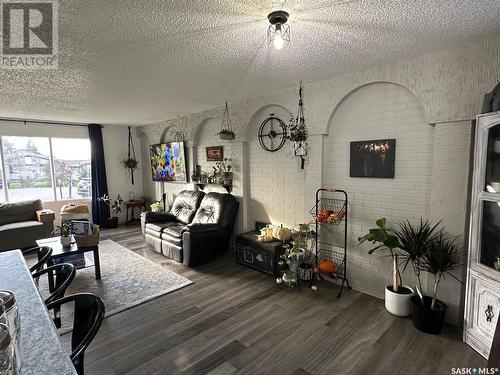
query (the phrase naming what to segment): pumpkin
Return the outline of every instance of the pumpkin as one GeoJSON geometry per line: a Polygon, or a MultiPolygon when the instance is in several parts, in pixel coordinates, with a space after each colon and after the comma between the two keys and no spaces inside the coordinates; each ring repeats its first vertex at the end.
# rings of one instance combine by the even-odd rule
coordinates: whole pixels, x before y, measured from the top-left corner
{"type": "Polygon", "coordinates": [[[291,237],[291,230],[287,228],[282,227],[280,228],[276,228],[273,232],[273,237],[274,237],[280,241],[286,241],[290,239],[291,237]]]}
{"type": "Polygon", "coordinates": [[[266,235],[272,238],[273,236],[273,228],[266,228],[266,235]]]}
{"type": "Polygon", "coordinates": [[[265,235],[259,235],[257,239],[258,241],[263,242],[270,242],[274,240],[275,239],[271,236],[265,235]]]}
{"type": "Polygon", "coordinates": [[[335,271],[335,267],[336,267],[335,263],[331,260],[326,259],[322,259],[319,263],[317,268],[319,272],[332,273],[335,271]]]}

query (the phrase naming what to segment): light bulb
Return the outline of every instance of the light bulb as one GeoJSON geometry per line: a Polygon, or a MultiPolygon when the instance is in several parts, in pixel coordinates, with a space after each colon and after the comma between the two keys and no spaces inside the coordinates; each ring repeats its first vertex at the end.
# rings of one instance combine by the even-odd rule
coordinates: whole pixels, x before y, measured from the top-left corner
{"type": "Polygon", "coordinates": [[[284,46],[284,41],[282,37],[281,32],[276,32],[276,33],[273,39],[273,43],[274,47],[278,50],[282,49],[284,46]]]}

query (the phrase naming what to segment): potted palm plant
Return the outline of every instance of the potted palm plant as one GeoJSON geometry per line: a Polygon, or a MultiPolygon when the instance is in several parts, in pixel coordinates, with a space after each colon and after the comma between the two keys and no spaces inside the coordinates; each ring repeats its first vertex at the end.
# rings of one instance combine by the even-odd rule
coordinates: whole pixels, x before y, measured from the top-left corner
{"type": "Polygon", "coordinates": [[[439,236],[442,231],[437,229],[441,222],[441,221],[434,225],[431,224],[429,220],[424,222],[421,218],[419,226],[412,225],[409,220],[405,220],[397,224],[397,226],[394,233],[398,239],[400,249],[403,250],[402,256],[403,258],[403,273],[410,264],[417,280],[417,284],[416,289],[420,292],[422,292],[421,274],[423,256],[428,252],[429,248],[439,236]]]}
{"type": "Polygon", "coordinates": [[[392,314],[400,316],[406,316],[410,315],[410,299],[413,295],[413,291],[410,287],[402,285],[401,275],[399,270],[398,257],[402,254],[400,242],[392,229],[386,227],[386,217],[376,221],[377,227],[370,229],[368,234],[358,238],[360,244],[369,241],[377,245],[369,250],[369,254],[382,250],[389,251],[392,264],[392,285],[385,286],[385,307],[392,314]]]}
{"type": "Polygon", "coordinates": [[[454,239],[446,239],[441,231],[439,235],[434,240],[421,258],[420,269],[433,275],[434,281],[432,296],[420,295],[411,297],[411,309],[414,326],[421,331],[432,334],[440,334],[443,325],[447,308],[446,304],[437,298],[438,288],[441,281],[447,275],[461,282],[451,271],[461,267],[463,263],[463,249],[457,245],[454,239]]]}

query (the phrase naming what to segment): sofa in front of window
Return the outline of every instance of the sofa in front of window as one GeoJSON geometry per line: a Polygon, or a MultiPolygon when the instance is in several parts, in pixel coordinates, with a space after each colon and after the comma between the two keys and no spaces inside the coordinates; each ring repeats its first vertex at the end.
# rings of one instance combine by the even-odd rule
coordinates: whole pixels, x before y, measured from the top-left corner
{"type": "Polygon", "coordinates": [[[52,220],[42,222],[37,219],[37,211],[43,210],[43,206],[41,200],[32,200],[23,202],[7,203],[0,203],[0,251],[4,251],[14,249],[22,249],[36,246],[36,240],[50,237],[54,229],[52,220]]]}
{"type": "Polygon", "coordinates": [[[146,212],[141,215],[141,224],[146,243],[151,249],[162,254],[187,266],[194,266],[203,263],[228,250],[239,205],[238,201],[230,194],[222,194],[213,192],[206,194],[199,191],[182,191],[176,198],[170,211],[161,213],[153,212],[146,212]]]}

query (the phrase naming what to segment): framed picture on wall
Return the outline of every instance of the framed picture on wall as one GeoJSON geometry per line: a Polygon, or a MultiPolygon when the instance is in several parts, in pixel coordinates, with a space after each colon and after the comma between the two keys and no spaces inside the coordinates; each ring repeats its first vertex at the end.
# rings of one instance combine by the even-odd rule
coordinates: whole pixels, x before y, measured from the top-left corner
{"type": "Polygon", "coordinates": [[[210,147],[206,147],[206,151],[207,161],[210,162],[222,161],[223,159],[223,147],[221,146],[208,146],[210,147]]]}
{"type": "Polygon", "coordinates": [[[394,139],[386,139],[382,140],[358,141],[350,142],[350,177],[361,177],[384,178],[394,178],[395,170],[396,140],[394,139]]]}

